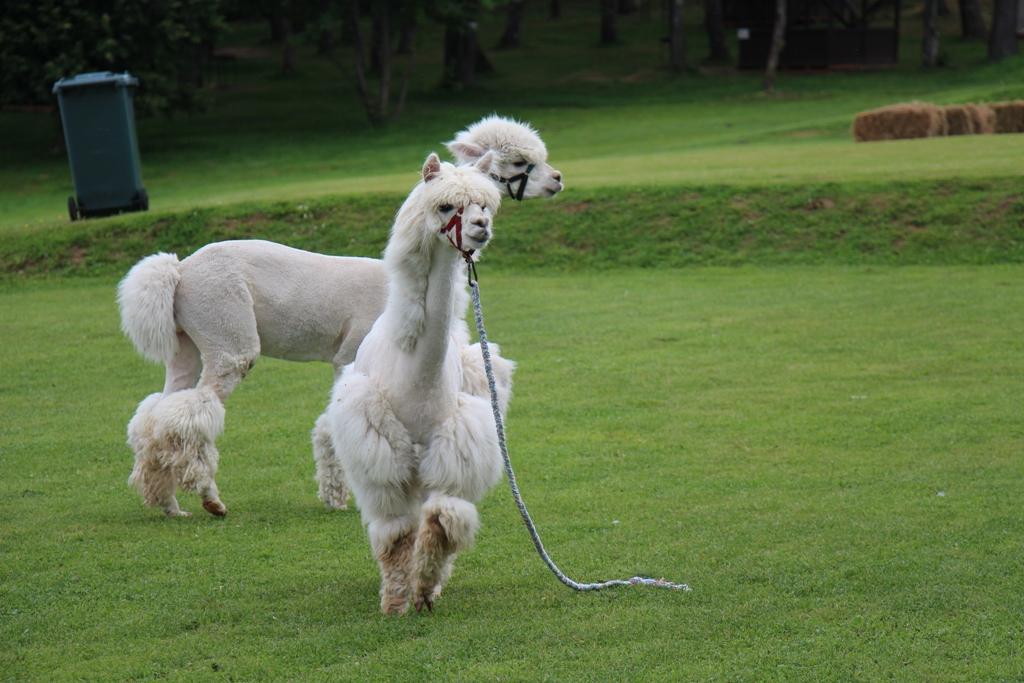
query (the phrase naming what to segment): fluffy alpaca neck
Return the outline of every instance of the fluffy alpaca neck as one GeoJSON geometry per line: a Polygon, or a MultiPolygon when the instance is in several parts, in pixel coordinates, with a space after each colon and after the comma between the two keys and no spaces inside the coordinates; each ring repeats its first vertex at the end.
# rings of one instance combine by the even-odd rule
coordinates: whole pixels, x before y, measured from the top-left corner
{"type": "Polygon", "coordinates": [[[385,264],[389,278],[389,299],[383,315],[397,355],[393,369],[394,381],[419,395],[447,388],[442,377],[451,339],[456,293],[455,279],[460,276],[460,254],[433,236],[409,216],[404,224],[401,210],[397,224],[414,228],[395,232],[385,253],[385,264]]]}
{"type": "Polygon", "coordinates": [[[428,271],[422,304],[424,314],[422,330],[418,337],[413,351],[414,365],[417,370],[414,374],[418,382],[427,383],[436,382],[447,354],[454,315],[455,281],[459,271],[460,257],[457,251],[437,242],[431,250],[431,263],[428,271]]]}

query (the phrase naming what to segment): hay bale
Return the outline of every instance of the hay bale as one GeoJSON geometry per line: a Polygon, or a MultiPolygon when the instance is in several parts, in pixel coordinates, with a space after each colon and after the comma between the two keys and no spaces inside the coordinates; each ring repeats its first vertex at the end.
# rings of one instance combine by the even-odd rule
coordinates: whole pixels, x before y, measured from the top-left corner
{"type": "Polygon", "coordinates": [[[947,131],[947,136],[975,134],[974,120],[966,106],[955,105],[951,105],[943,108],[947,131]]]}
{"type": "Polygon", "coordinates": [[[1009,102],[996,103],[989,105],[995,114],[995,133],[1024,133],[1024,101],[1018,100],[1009,102]]]}
{"type": "Polygon", "coordinates": [[[964,106],[972,120],[973,133],[978,134],[991,134],[995,132],[996,118],[995,113],[991,107],[986,105],[979,105],[969,104],[964,106]]]}
{"type": "Polygon", "coordinates": [[[853,123],[853,135],[855,140],[859,142],[930,137],[946,135],[946,120],[942,109],[934,105],[921,102],[912,102],[888,106],[857,114],[853,123]]]}
{"type": "Polygon", "coordinates": [[[950,105],[943,108],[943,113],[946,121],[947,135],[989,134],[994,132],[995,126],[995,113],[992,108],[984,105],[964,104],[966,105],[950,105]]]}

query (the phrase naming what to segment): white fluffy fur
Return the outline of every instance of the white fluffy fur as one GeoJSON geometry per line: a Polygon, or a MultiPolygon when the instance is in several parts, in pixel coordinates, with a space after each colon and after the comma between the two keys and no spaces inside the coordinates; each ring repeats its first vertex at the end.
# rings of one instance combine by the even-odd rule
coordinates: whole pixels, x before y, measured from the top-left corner
{"type": "MultiPolygon", "coordinates": [[[[375,259],[326,256],[260,240],[213,242],[180,262],[173,254],[154,254],[135,265],[120,284],[119,293],[123,329],[144,357],[166,364],[164,395],[198,386],[211,388],[221,401],[226,399],[261,355],[296,361],[321,361],[331,363],[336,375],[355,358],[357,348],[383,309],[389,292],[384,263],[375,259]]],[[[547,152],[537,132],[526,124],[492,115],[459,133],[448,146],[461,163],[475,163],[488,150],[493,150],[491,171],[510,175],[522,157],[539,164],[530,177],[524,197],[549,196],[561,190],[560,174],[546,163],[547,152]]],[[[328,507],[344,509],[348,495],[342,470],[332,453],[323,418],[313,427],[313,451],[320,497],[328,507]]],[[[484,398],[488,394],[478,347],[464,348],[471,336],[461,317],[454,332],[463,351],[464,391],[484,398]]],[[[509,401],[513,363],[493,355],[503,411],[509,401]]],[[[410,305],[408,318],[403,321],[403,338],[411,341],[419,331],[422,313],[410,305]]],[[[455,307],[465,312],[469,297],[462,287],[455,294],[455,307]]],[[[146,445],[138,441],[132,447],[137,456],[146,445]]]]}
{"type": "MultiPolygon", "coordinates": [[[[473,124],[456,135],[455,139],[445,144],[450,152],[461,164],[472,163],[489,151],[495,155],[490,173],[507,179],[524,171],[529,163],[534,165],[524,189],[523,198],[553,196],[563,189],[562,174],[547,163],[548,155],[546,147],[539,135],[529,124],[493,114],[473,124]]],[[[502,186],[503,192],[508,189],[502,186]]]]}
{"type": "Polygon", "coordinates": [[[464,207],[463,234],[470,247],[480,250],[490,238],[490,215],[501,201],[495,188],[482,174],[490,167],[491,155],[484,155],[473,168],[440,164],[433,154],[424,165],[424,181],[414,189],[399,212],[383,259],[390,279],[387,305],[360,347],[353,363],[346,366],[335,384],[327,414],[334,450],[354,493],[381,569],[381,609],[388,614],[405,612],[409,604],[431,607],[450,571],[455,554],[471,545],[479,524],[474,504],[500,479],[502,466],[489,401],[466,391],[465,309],[457,309],[466,269],[460,256],[438,232],[451,215],[440,206],[464,207]]]}
{"type": "Polygon", "coordinates": [[[129,481],[149,505],[160,506],[170,516],[183,515],[174,496],[177,486],[200,493],[204,500],[204,504],[213,514],[223,514],[226,510],[210,510],[220,502],[214,479],[219,459],[214,443],[224,428],[224,409],[216,394],[209,388],[181,390],[171,394],[154,393],[143,400],[128,426],[128,443],[135,453],[135,464],[129,481]]]}

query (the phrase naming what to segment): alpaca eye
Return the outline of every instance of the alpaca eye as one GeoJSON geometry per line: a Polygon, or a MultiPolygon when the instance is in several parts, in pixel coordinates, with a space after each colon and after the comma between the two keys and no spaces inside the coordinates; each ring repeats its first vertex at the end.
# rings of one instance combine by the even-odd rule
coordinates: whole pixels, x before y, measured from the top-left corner
{"type": "Polygon", "coordinates": [[[527,161],[523,160],[522,160],[515,162],[514,166],[519,167],[523,167],[527,165],[527,161]]]}
{"type": "Polygon", "coordinates": [[[439,207],[439,211],[443,213],[447,213],[453,209],[453,206],[450,204],[444,204],[439,207]]]}

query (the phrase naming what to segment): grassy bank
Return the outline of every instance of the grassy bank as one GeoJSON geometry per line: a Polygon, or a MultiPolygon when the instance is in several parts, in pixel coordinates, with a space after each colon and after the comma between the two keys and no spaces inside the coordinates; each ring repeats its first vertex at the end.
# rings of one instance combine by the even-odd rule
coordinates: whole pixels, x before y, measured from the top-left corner
{"type": "MultiPolygon", "coordinates": [[[[643,187],[568,191],[554,200],[516,203],[507,200],[496,221],[500,237],[486,255],[486,264],[510,268],[590,268],[760,264],[936,264],[1021,262],[1024,258],[1024,195],[1017,179],[977,179],[876,184],[854,183],[739,187],[731,186],[643,187]]],[[[199,209],[157,217],[146,214],[15,231],[0,244],[0,270],[12,277],[46,274],[121,274],[139,257],[162,249],[184,256],[212,240],[260,237],[323,253],[378,256],[385,245],[392,217],[403,196],[386,194],[199,209]]]]}
{"type": "Polygon", "coordinates": [[[223,521],[202,514],[193,495],[181,501],[200,516],[172,521],[144,507],[124,483],[131,465],[123,430],[138,400],[161,385],[161,370],[140,360],[118,332],[112,280],[37,281],[0,293],[0,337],[5,340],[0,492],[0,678],[7,680],[578,680],[868,680],[995,681],[1021,678],[1022,539],[1019,493],[1024,483],[1019,403],[1024,375],[1024,273],[1019,265],[986,267],[709,269],[562,274],[490,274],[483,283],[490,333],[520,365],[508,429],[521,484],[550,550],[573,576],[589,579],[644,573],[690,582],[692,594],[627,590],[580,596],[557,584],[537,559],[505,489],[495,490],[480,506],[484,525],[477,547],[460,559],[452,582],[433,614],[386,620],[377,613],[377,572],[356,512],[329,513],[317,501],[307,432],[326,399],[331,373],[325,365],[262,361],[228,402],[219,484],[232,513],[223,521]]]}

